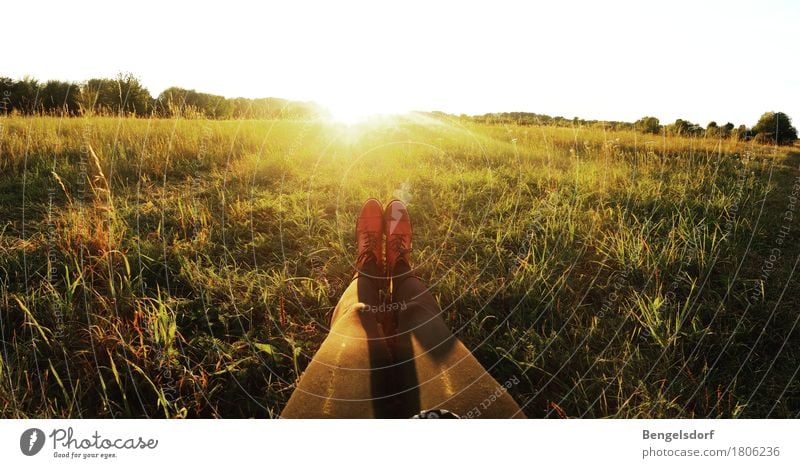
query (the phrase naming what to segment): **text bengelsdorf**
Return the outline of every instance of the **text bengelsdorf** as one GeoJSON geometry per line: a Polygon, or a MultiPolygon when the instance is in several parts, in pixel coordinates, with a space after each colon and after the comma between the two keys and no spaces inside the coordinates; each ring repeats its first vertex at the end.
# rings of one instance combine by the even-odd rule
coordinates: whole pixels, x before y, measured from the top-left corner
{"type": "Polygon", "coordinates": [[[645,429],[643,432],[643,439],[648,440],[663,440],[670,443],[673,440],[712,440],[714,435],[714,429],[707,432],[699,432],[696,430],[690,432],[681,430],[677,432],[652,432],[645,429]]]}

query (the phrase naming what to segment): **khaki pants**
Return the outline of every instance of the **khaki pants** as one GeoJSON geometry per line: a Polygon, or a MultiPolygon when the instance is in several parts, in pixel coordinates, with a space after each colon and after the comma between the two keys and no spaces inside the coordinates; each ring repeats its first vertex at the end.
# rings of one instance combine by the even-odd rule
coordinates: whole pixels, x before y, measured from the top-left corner
{"type": "Polygon", "coordinates": [[[330,332],[304,373],[281,415],[285,418],[409,418],[423,410],[444,409],[463,417],[524,418],[524,414],[505,388],[492,378],[466,347],[450,331],[441,317],[441,310],[426,286],[417,277],[408,277],[396,284],[392,302],[388,308],[397,311],[395,330],[383,330],[377,311],[383,310],[375,280],[361,275],[350,284],[334,310],[330,332]]]}

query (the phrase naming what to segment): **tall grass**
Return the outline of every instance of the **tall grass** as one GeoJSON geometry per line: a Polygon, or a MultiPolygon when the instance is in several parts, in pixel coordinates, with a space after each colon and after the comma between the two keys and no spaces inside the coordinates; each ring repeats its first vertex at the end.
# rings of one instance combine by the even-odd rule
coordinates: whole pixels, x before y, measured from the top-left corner
{"type": "Polygon", "coordinates": [[[230,121],[17,117],[0,120],[0,415],[7,417],[273,417],[279,414],[298,377],[325,336],[330,312],[352,272],[354,218],[363,199],[401,197],[408,202],[415,228],[415,260],[433,288],[449,325],[500,382],[516,375],[521,382],[510,390],[530,417],[788,417],[800,412],[796,298],[797,224],[785,219],[797,174],[797,153],[728,140],[673,138],[597,129],[477,125],[412,115],[349,127],[316,121],[230,121]]]}

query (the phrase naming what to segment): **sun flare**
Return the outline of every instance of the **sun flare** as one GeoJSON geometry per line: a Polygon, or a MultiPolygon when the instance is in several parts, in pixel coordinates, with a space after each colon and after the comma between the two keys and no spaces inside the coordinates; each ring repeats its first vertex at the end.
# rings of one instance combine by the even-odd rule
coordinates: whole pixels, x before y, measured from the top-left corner
{"type": "Polygon", "coordinates": [[[349,105],[338,107],[329,107],[328,110],[330,114],[330,119],[335,122],[347,125],[356,125],[364,122],[368,120],[373,116],[377,114],[377,112],[366,111],[349,105]]]}
{"type": "Polygon", "coordinates": [[[362,101],[356,101],[354,102],[345,102],[328,104],[326,107],[333,122],[349,125],[356,125],[365,122],[378,115],[386,113],[386,111],[373,103],[362,101]]]}
{"type": "Polygon", "coordinates": [[[340,96],[335,99],[325,100],[321,100],[329,115],[332,122],[344,124],[349,126],[361,124],[381,116],[406,113],[408,110],[403,107],[402,103],[393,102],[385,96],[381,97],[371,96],[367,94],[361,95],[354,91],[346,94],[347,98],[340,96]]]}

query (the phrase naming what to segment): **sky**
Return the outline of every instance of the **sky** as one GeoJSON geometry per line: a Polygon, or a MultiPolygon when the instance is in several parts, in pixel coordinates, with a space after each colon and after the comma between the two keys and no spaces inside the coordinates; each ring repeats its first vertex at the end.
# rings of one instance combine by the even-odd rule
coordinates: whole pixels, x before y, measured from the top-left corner
{"type": "Polygon", "coordinates": [[[343,119],[414,110],[474,114],[509,111],[523,111],[590,119],[632,121],[651,114],[665,123],[680,117],[704,125],[710,121],[754,124],[764,111],[784,111],[800,125],[800,66],[797,29],[800,24],[800,1],[569,1],[392,1],[270,1],[178,2],[142,0],[121,2],[77,0],[47,1],[30,0],[0,4],[4,36],[0,56],[0,76],[81,81],[131,71],[155,96],[171,85],[232,97],[278,97],[319,102],[343,119]]]}

